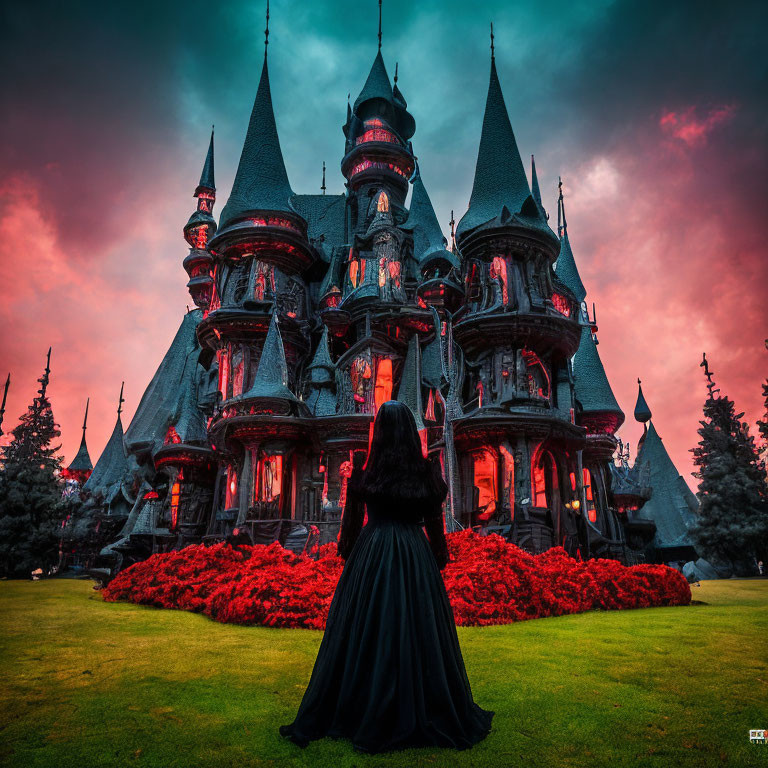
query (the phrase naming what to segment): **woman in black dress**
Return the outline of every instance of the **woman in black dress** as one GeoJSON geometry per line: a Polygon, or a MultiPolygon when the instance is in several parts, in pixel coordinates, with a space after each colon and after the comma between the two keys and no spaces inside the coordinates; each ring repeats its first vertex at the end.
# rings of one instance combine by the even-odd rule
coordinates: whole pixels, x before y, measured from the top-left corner
{"type": "Polygon", "coordinates": [[[279,727],[280,733],[302,747],[321,737],[349,738],[357,751],[373,753],[412,747],[448,747],[467,750],[489,733],[494,712],[481,709],[473,699],[458,640],[453,613],[440,572],[449,560],[442,517],[442,504],[447,492],[438,461],[424,460],[413,414],[405,404],[388,400],[377,412],[368,462],[362,467],[363,454],[357,454],[349,481],[337,552],[346,562],[330,607],[326,627],[307,689],[293,723],[279,727]],[[367,525],[362,526],[365,505],[368,513],[367,525]]]}

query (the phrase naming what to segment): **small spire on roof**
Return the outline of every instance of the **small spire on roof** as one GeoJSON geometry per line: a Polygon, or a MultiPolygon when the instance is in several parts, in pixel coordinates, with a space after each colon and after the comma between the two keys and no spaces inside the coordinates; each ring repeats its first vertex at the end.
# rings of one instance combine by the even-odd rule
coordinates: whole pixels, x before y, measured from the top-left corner
{"type": "Polygon", "coordinates": [[[87,400],[85,412],[84,417],[83,428],[82,426],[83,432],[83,439],[85,439],[85,433],[87,426],[87,421],[89,406],[89,398],[88,396],[87,400]]]}
{"type": "Polygon", "coordinates": [[[266,15],[265,38],[265,51],[264,56],[266,61],[267,55],[267,49],[269,41],[268,42],[269,32],[269,0],[267,0],[266,7],[266,15]]]}
{"type": "Polygon", "coordinates": [[[378,49],[380,50],[382,46],[382,0],[379,0],[379,7],[378,30],[378,49]]]}
{"type": "Polygon", "coordinates": [[[325,195],[326,193],[326,164],[323,160],[322,167],[322,182],[321,186],[322,194],[325,195]]]}
{"type": "Polygon", "coordinates": [[[119,419],[122,412],[122,405],[125,401],[123,397],[124,387],[124,380],[121,384],[121,389],[119,399],[117,414],[119,419]]]}
{"type": "Polygon", "coordinates": [[[0,406],[0,436],[3,436],[2,425],[3,419],[6,408],[6,404],[7,396],[8,391],[10,382],[10,373],[8,373],[4,388],[2,403],[0,406]]]}
{"type": "Polygon", "coordinates": [[[398,79],[398,63],[397,61],[395,67],[394,79],[394,83],[396,86],[398,79]]]}
{"type": "Polygon", "coordinates": [[[644,424],[650,420],[652,416],[650,409],[643,395],[640,378],[637,379],[638,387],[638,394],[634,414],[635,420],[644,424]]]}
{"type": "Polygon", "coordinates": [[[564,208],[563,186],[561,177],[558,177],[558,188],[559,192],[558,203],[558,237],[562,238],[564,233],[567,233],[567,225],[564,208]]]}
{"type": "Polygon", "coordinates": [[[453,249],[455,250],[455,223],[454,212],[455,211],[451,210],[451,218],[449,223],[450,227],[451,234],[452,244],[453,249]]]}
{"type": "Polygon", "coordinates": [[[531,158],[532,178],[531,187],[532,195],[534,199],[541,207],[542,201],[538,179],[537,175],[534,155],[532,153],[531,158]]]}

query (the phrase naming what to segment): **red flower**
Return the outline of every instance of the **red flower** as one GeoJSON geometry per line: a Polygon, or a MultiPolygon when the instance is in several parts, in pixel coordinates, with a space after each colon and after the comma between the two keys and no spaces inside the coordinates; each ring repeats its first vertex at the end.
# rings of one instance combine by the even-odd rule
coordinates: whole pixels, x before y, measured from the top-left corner
{"type": "MultiPolygon", "coordinates": [[[[690,604],[691,594],[687,580],[676,570],[663,565],[625,566],[611,559],[575,560],[560,546],[534,557],[495,534],[483,537],[470,530],[447,534],[450,561],[442,573],[457,625],[490,625],[595,610],[690,604]]],[[[286,550],[277,542],[268,545],[242,546],[236,551],[224,542],[208,546],[195,544],[175,552],[157,554],[122,571],[102,592],[107,601],[125,600],[147,605],[201,612],[220,622],[323,629],[344,561],[337,557],[335,542],[320,546],[318,560],[286,550]]]]}

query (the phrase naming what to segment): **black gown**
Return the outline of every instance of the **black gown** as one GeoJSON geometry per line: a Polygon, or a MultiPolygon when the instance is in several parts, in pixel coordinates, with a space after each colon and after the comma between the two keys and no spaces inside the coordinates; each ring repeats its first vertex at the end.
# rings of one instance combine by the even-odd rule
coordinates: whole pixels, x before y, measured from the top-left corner
{"type": "Polygon", "coordinates": [[[357,467],[350,478],[338,549],[346,561],[330,607],[326,627],[310,680],[293,723],[279,727],[280,733],[302,747],[319,737],[348,738],[357,751],[375,753],[413,747],[470,748],[489,733],[494,712],[484,710],[474,703],[460,648],[453,613],[440,572],[449,559],[441,512],[446,488],[433,463],[433,475],[443,490],[417,501],[382,497],[365,499],[359,484],[360,472],[357,467]],[[365,505],[369,514],[366,526],[362,526],[365,505]]]}

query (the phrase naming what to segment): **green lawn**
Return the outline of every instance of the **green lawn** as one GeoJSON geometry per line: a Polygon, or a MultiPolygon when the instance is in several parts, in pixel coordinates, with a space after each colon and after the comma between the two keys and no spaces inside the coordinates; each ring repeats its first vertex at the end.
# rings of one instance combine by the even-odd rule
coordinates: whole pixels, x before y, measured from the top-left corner
{"type": "Polygon", "coordinates": [[[692,588],[695,605],[564,616],[490,628],[459,628],[459,636],[475,699],[482,707],[496,711],[492,734],[470,751],[415,749],[370,757],[356,753],[347,741],[320,740],[303,750],[279,737],[278,726],[291,721],[305,689],[321,638],[321,632],[221,625],[197,614],[104,602],[88,580],[0,581],[0,764],[28,768],[80,768],[116,766],[323,766],[519,766],[527,768],[562,766],[659,766],[768,766],[768,746],[749,744],[749,728],[768,728],[768,579],[709,581],[692,588]]]}

